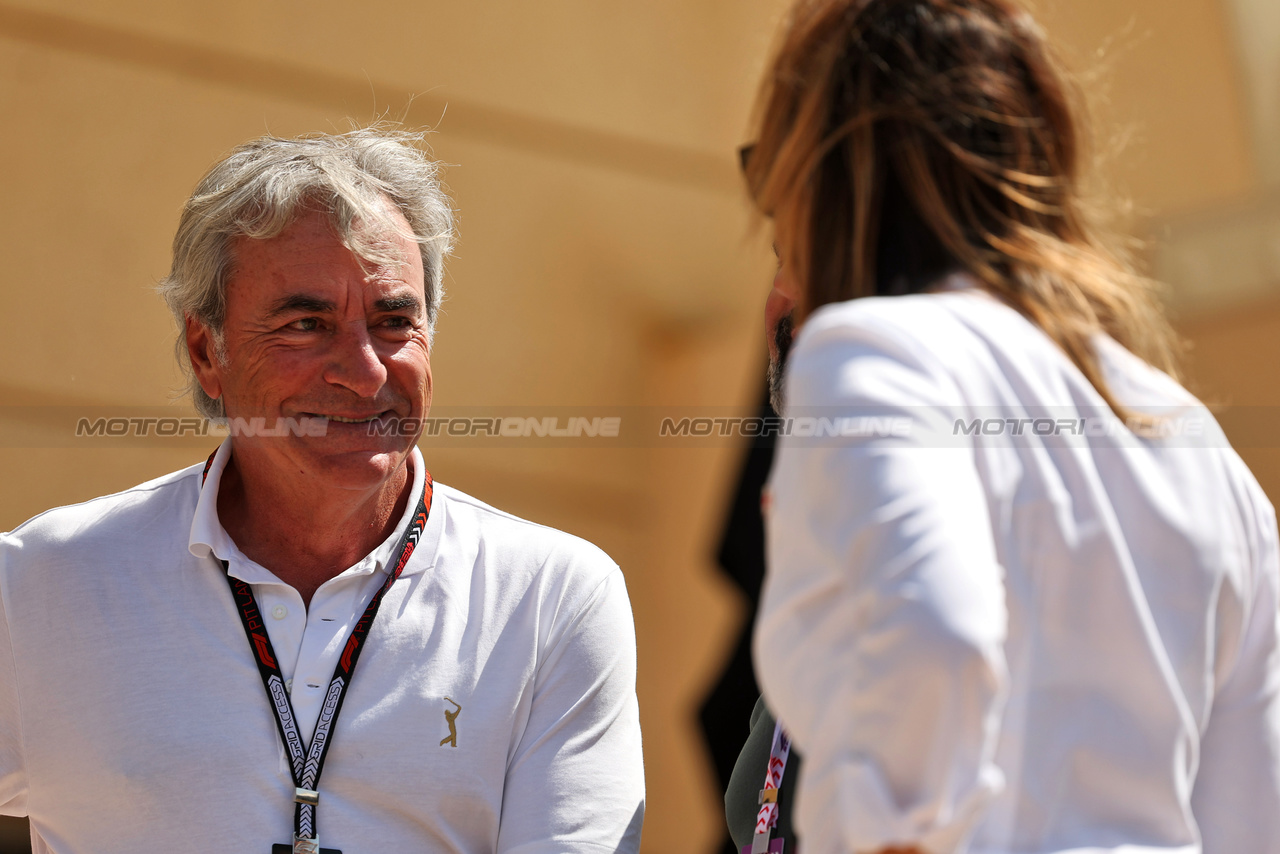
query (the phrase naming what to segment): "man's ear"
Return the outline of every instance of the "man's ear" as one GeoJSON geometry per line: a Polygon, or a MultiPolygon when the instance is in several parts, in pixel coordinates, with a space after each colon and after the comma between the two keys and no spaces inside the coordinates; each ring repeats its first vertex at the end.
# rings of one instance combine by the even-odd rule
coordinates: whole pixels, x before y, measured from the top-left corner
{"type": "Polygon", "coordinates": [[[190,363],[197,379],[205,393],[211,398],[217,400],[221,395],[223,366],[218,353],[217,338],[207,326],[188,314],[185,318],[185,340],[190,363]]]}

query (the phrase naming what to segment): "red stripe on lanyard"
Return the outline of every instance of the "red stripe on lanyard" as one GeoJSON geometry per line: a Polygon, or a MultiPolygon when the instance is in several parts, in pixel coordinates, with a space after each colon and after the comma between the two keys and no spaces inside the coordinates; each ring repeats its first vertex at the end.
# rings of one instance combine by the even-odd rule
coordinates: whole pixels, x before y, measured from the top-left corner
{"type": "MultiPolygon", "coordinates": [[[[374,595],[347,640],[343,653],[331,679],[313,737],[309,745],[304,745],[299,733],[290,697],[251,587],[245,582],[227,575],[229,585],[283,742],[289,755],[292,775],[296,789],[316,792],[326,756],[333,739],[333,730],[361,650],[384,596],[402,573],[425,527],[432,506],[433,482],[429,472],[424,472],[424,487],[413,516],[397,547],[398,558],[387,579],[374,595]]],[[[298,801],[295,808],[295,840],[310,840],[317,845],[316,804],[298,801]]],[[[212,465],[212,454],[202,474],[202,486],[212,465]]],[[[224,572],[230,570],[226,560],[221,562],[224,572]]]]}

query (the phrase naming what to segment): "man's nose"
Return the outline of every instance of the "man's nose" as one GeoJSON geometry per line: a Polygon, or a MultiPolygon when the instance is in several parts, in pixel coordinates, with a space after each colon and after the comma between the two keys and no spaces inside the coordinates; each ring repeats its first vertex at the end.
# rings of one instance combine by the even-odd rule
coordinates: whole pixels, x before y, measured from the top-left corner
{"type": "Polygon", "coordinates": [[[373,397],[381,390],[387,379],[387,371],[376,348],[375,343],[366,325],[362,321],[343,324],[336,330],[332,343],[329,363],[324,377],[327,382],[347,388],[361,397],[373,397]]]}

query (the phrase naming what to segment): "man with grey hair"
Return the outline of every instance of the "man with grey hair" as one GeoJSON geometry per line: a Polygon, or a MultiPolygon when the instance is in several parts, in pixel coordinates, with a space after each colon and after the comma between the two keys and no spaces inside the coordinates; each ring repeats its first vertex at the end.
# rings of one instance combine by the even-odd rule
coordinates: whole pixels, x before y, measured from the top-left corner
{"type": "Polygon", "coordinates": [[[599,550],[576,538],[508,516],[431,479],[416,443],[431,401],[430,346],[453,221],[435,169],[407,133],[363,130],[289,140],[264,138],[239,147],[209,172],[184,208],[163,293],[181,327],[179,346],[198,410],[229,425],[231,435],[206,462],[114,495],[47,512],[0,538],[0,813],[29,816],[39,852],[264,851],[635,852],[639,844],[643,791],[631,613],[620,569],[599,550]]]}

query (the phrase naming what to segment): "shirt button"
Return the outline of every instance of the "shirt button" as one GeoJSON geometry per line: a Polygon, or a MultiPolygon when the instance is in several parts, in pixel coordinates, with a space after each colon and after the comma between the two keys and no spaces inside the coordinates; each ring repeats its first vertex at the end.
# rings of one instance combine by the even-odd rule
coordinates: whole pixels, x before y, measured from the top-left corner
{"type": "Polygon", "coordinates": [[[292,677],[285,682],[287,691],[291,692],[292,688],[293,681],[292,677]]]}
{"type": "Polygon", "coordinates": [[[283,604],[278,604],[272,609],[271,613],[274,619],[281,620],[287,616],[288,610],[283,604]]]}

